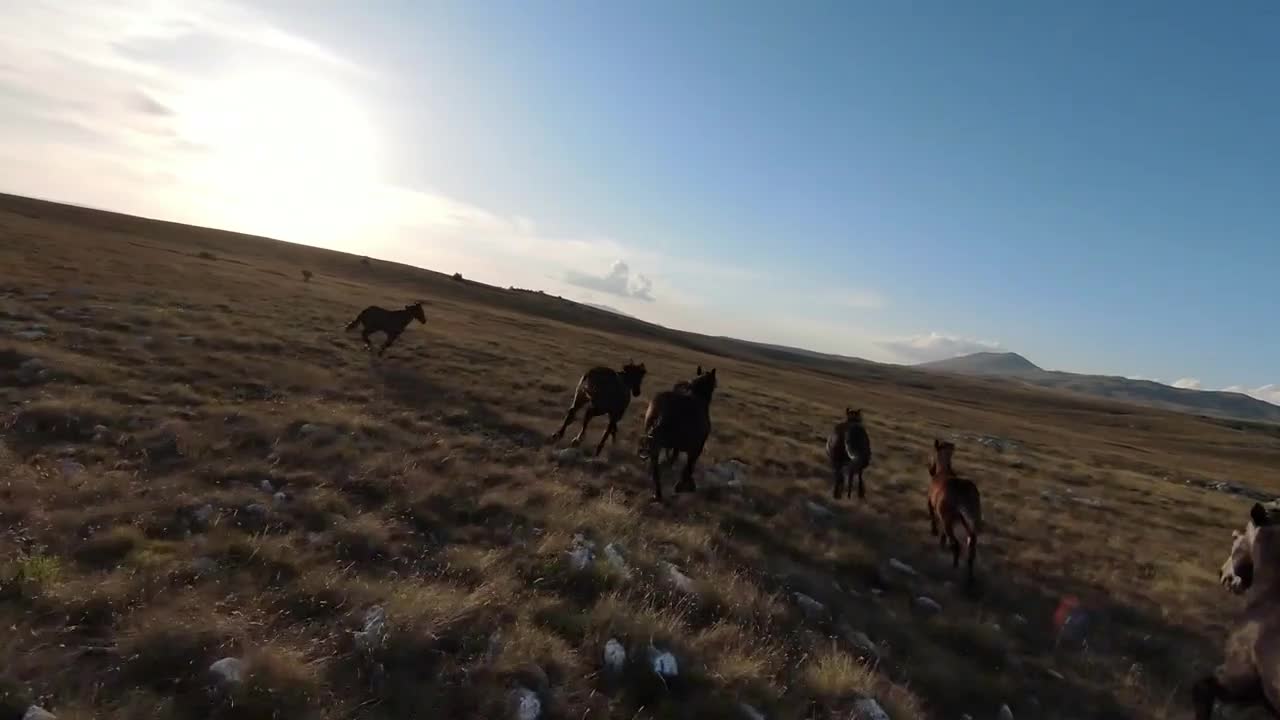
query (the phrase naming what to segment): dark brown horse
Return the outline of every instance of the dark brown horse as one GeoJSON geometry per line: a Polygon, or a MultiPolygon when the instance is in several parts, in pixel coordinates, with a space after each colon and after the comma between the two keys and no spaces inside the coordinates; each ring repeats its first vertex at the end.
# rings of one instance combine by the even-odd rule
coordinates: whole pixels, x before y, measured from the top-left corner
{"type": "Polygon", "coordinates": [[[967,583],[972,584],[979,535],[982,529],[982,516],[980,494],[977,487],[972,481],[959,477],[953,469],[952,461],[955,446],[952,442],[935,439],[933,456],[928,467],[931,479],[927,500],[932,535],[940,539],[941,546],[945,549],[949,546],[953,554],[953,567],[959,568],[960,544],[955,534],[956,522],[964,526],[968,548],[967,561],[967,583]]]}
{"type": "Polygon", "coordinates": [[[711,430],[710,405],[717,383],[716,369],[703,373],[699,367],[698,375],[688,383],[687,390],[669,390],[658,394],[650,402],[645,416],[644,431],[640,446],[640,455],[648,459],[654,486],[654,500],[662,501],[661,468],[659,457],[663,449],[671,450],[667,465],[674,463],[675,453],[684,452],[687,457],[681,480],[674,487],[676,493],[697,491],[693,475],[694,467],[704,448],[711,430]]]}
{"type": "Polygon", "coordinates": [[[853,479],[856,474],[858,482],[857,486],[859,499],[865,498],[863,471],[870,465],[872,454],[869,438],[862,420],[861,410],[846,409],[845,420],[835,425],[827,441],[827,453],[834,477],[833,497],[839,500],[842,487],[846,488],[846,497],[850,497],[852,493],[853,479]]]}
{"type": "Polygon", "coordinates": [[[1210,720],[1216,702],[1267,709],[1272,717],[1280,717],[1280,571],[1280,529],[1263,505],[1255,502],[1243,532],[1234,530],[1231,551],[1220,572],[1220,582],[1233,593],[1245,595],[1245,609],[1226,641],[1224,662],[1212,673],[1200,679],[1191,687],[1196,720],[1210,720]]]}
{"type": "Polygon", "coordinates": [[[605,367],[594,367],[584,374],[576,388],[571,405],[559,430],[550,437],[551,442],[559,441],[579,410],[585,409],[580,430],[571,442],[575,446],[580,443],[590,420],[597,415],[607,415],[610,421],[596,448],[595,454],[599,455],[607,439],[612,438],[616,444],[617,424],[629,406],[631,398],[640,396],[642,382],[646,372],[644,364],[635,364],[631,360],[620,371],[605,367]]]}
{"type": "Polygon", "coordinates": [[[400,310],[388,310],[378,306],[370,306],[361,311],[358,316],[344,329],[348,332],[363,324],[362,337],[366,349],[371,350],[370,335],[375,332],[383,332],[385,336],[384,343],[377,353],[380,357],[400,335],[413,319],[425,324],[426,320],[421,301],[406,306],[400,310]]]}

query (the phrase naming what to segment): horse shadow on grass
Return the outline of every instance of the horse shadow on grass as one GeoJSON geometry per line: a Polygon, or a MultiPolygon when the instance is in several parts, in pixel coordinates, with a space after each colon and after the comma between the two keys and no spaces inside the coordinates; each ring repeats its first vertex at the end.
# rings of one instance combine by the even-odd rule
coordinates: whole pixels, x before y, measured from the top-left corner
{"type": "MultiPolygon", "coordinates": [[[[949,555],[938,550],[924,522],[904,528],[866,510],[827,506],[801,492],[773,503],[782,522],[790,521],[789,512],[779,507],[783,502],[800,506],[789,511],[805,516],[815,540],[832,545],[854,543],[868,551],[833,566],[791,543],[765,517],[744,505],[744,513],[727,508],[721,520],[722,551],[745,566],[758,565],[757,557],[769,558],[770,567],[758,568],[765,584],[787,597],[801,592],[823,603],[830,612],[816,629],[847,639],[851,630],[867,633],[875,643],[889,649],[880,666],[893,680],[910,685],[935,713],[988,716],[1007,702],[1016,715],[1049,718],[1086,716],[1103,720],[1130,718],[1133,712],[1113,692],[1128,678],[1140,676],[1147,687],[1136,697],[1145,704],[1161,698],[1175,711],[1190,707],[1188,684],[1199,670],[1187,664],[1188,657],[1205,658],[1206,665],[1220,656],[1220,649],[1208,638],[1162,620],[1158,608],[1133,607],[1117,602],[1107,588],[1031,574],[1014,576],[993,553],[979,554],[975,587],[966,591],[961,571],[952,571],[949,555]],[[1063,642],[1051,619],[1063,596],[1076,595],[1089,610],[1085,644],[1063,642]],[[920,612],[915,601],[922,595],[939,600],[944,610],[931,618],[920,612]],[[915,577],[888,567],[891,556],[919,570],[915,577]],[[830,515],[814,514],[805,502],[833,509],[830,515]],[[957,676],[956,667],[968,668],[957,676]]],[[[985,548],[1000,540],[998,533],[987,533],[985,548]]]]}

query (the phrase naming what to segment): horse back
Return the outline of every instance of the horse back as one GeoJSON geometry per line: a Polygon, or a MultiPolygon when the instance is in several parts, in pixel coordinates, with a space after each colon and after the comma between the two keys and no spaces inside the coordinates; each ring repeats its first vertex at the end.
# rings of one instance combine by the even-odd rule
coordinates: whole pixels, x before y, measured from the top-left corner
{"type": "Polygon", "coordinates": [[[659,393],[652,398],[645,413],[644,426],[645,434],[657,438],[664,446],[684,448],[704,442],[710,431],[709,409],[699,403],[698,399],[691,395],[672,390],[659,393]]]}
{"type": "Polygon", "coordinates": [[[577,391],[578,395],[584,395],[596,407],[606,410],[613,410],[624,409],[628,403],[628,392],[616,370],[601,366],[589,369],[580,380],[577,391]]]}

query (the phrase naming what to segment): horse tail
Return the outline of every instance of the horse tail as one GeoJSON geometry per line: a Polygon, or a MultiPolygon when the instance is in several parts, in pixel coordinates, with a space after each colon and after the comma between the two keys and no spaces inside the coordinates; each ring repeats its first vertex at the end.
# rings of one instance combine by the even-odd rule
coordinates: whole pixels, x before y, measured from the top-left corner
{"type": "Polygon", "coordinates": [[[349,323],[344,330],[348,332],[355,329],[361,324],[365,317],[366,311],[361,311],[354,320],[349,323]]]}
{"type": "Polygon", "coordinates": [[[983,519],[982,513],[980,496],[976,486],[971,483],[967,489],[965,501],[960,504],[960,512],[971,529],[974,534],[978,534],[982,532],[983,519]]]}

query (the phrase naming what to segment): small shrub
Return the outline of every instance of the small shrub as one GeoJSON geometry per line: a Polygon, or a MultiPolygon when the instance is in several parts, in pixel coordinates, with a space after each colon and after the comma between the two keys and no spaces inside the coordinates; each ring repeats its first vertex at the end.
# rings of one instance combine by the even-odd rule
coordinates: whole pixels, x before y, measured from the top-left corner
{"type": "Polygon", "coordinates": [[[216,261],[218,260],[217,256],[213,253],[208,251],[200,251],[197,256],[201,259],[212,261],[216,261]]]}
{"type": "Polygon", "coordinates": [[[453,280],[460,282],[464,281],[463,275],[459,272],[455,272],[452,277],[453,280]]]}
{"type": "Polygon", "coordinates": [[[366,266],[370,266],[371,264],[371,260],[367,257],[363,257],[360,261],[362,265],[366,266]]]}
{"type": "Polygon", "coordinates": [[[99,567],[115,567],[139,546],[144,539],[142,531],[133,526],[122,526],[113,528],[103,533],[96,535],[83,543],[74,553],[76,560],[82,564],[99,567]]]}
{"type": "Polygon", "coordinates": [[[305,269],[301,271],[301,275],[305,283],[306,282],[310,282],[313,277],[312,271],[305,269]]]}

